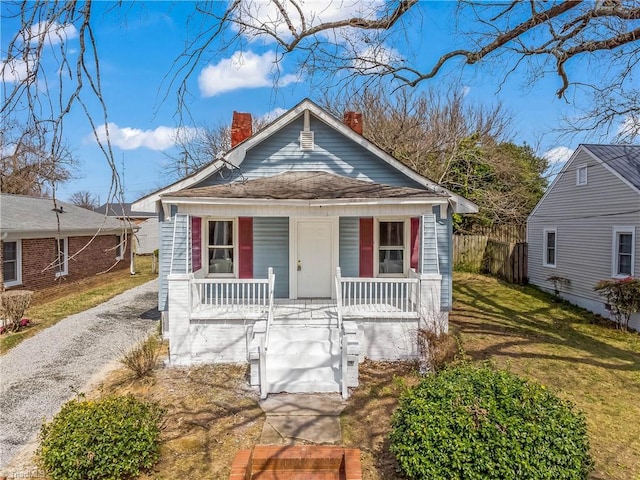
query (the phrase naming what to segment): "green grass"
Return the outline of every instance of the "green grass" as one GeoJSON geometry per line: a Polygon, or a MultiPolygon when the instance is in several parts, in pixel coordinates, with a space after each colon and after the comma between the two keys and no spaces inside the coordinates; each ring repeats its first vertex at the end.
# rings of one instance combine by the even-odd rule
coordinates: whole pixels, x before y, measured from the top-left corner
{"type": "Polygon", "coordinates": [[[466,355],[475,361],[489,360],[498,366],[542,383],[573,403],[586,414],[590,435],[591,449],[596,465],[592,479],[640,479],[640,334],[617,331],[607,322],[585,311],[562,302],[556,302],[554,298],[532,287],[520,287],[509,285],[491,277],[457,272],[454,279],[454,307],[450,317],[451,327],[458,332],[466,355]]]}
{"type": "Polygon", "coordinates": [[[41,292],[36,292],[32,303],[25,316],[31,319],[31,326],[18,332],[6,334],[0,337],[0,353],[4,353],[17,345],[22,341],[51,326],[64,318],[91,308],[104,302],[123,292],[147,282],[158,276],[151,272],[151,256],[136,257],[136,275],[130,275],[128,268],[94,276],[86,279],[59,287],[54,287],[41,292]]]}

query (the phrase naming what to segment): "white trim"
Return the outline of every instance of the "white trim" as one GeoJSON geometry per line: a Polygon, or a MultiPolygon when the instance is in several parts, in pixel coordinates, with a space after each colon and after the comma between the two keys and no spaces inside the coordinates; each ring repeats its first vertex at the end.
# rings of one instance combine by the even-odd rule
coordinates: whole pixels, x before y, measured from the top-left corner
{"type": "Polygon", "coordinates": [[[306,200],[300,199],[249,199],[227,198],[195,197],[163,197],[163,200],[171,203],[177,205],[181,204],[186,205],[192,204],[205,205],[264,205],[266,201],[271,205],[275,206],[310,207],[359,205],[449,205],[446,198],[429,197],[420,199],[341,199],[306,200]]]}
{"type": "Polygon", "coordinates": [[[557,227],[544,227],[543,230],[543,247],[542,266],[550,268],[556,268],[558,261],[558,240],[557,227]],[[548,239],[547,234],[549,233],[554,233],[554,263],[552,264],[548,263],[547,260],[548,239]]]}
{"type": "Polygon", "coordinates": [[[629,276],[634,276],[635,272],[635,226],[614,226],[612,234],[612,259],[611,266],[612,278],[625,278],[629,276]],[[619,256],[619,240],[618,238],[619,234],[631,234],[632,237],[631,242],[631,269],[630,274],[619,274],[619,262],[618,264],[619,256]]]}
{"type": "Polygon", "coordinates": [[[61,237],[55,239],[56,251],[55,270],[55,275],[57,278],[59,277],[68,275],[68,264],[69,256],[68,252],[69,246],[68,237],[61,237]],[[59,256],[58,245],[59,240],[64,242],[64,251],[62,252],[64,261],[61,270],[57,271],[60,266],[58,263],[59,256]]]}
{"type": "Polygon", "coordinates": [[[12,281],[7,281],[4,277],[4,263],[6,260],[4,257],[4,250],[3,253],[3,279],[5,287],[10,287],[17,286],[22,284],[22,241],[19,239],[15,240],[3,240],[3,247],[8,243],[16,243],[16,279],[12,281]]]}
{"type": "Polygon", "coordinates": [[[587,163],[577,166],[576,171],[576,186],[584,186],[588,184],[588,165],[587,163]],[[581,177],[584,176],[584,178],[581,177]]]}
{"type": "Polygon", "coordinates": [[[132,233],[139,230],[139,228],[132,229],[130,228],[119,228],[117,229],[103,229],[98,232],[96,229],[76,230],[61,230],[60,232],[51,230],[43,231],[35,231],[31,230],[23,231],[18,231],[14,230],[1,232],[3,241],[10,241],[36,239],[51,238],[56,238],[59,234],[69,238],[74,237],[83,237],[87,236],[92,237],[97,234],[98,236],[109,235],[118,235],[123,234],[123,230],[126,230],[126,233],[132,233]]]}
{"type": "Polygon", "coordinates": [[[238,217],[225,217],[212,216],[208,217],[202,217],[202,221],[206,224],[203,229],[201,226],[201,230],[205,230],[202,246],[202,261],[206,279],[207,278],[238,278],[239,274],[238,268],[239,266],[239,226],[238,217]],[[215,274],[209,272],[209,222],[214,222],[217,221],[232,221],[232,240],[233,244],[231,247],[233,250],[233,273],[221,273],[215,274]]]}
{"type": "MultiPolygon", "coordinates": [[[[311,112],[319,119],[337,131],[361,146],[411,179],[433,191],[447,194],[455,205],[454,209],[455,213],[476,213],[479,209],[474,203],[444,188],[414,171],[354,131],[346,125],[308,99],[305,99],[262,130],[230,150],[225,156],[226,163],[238,168],[245,158],[246,152],[295,120],[307,111],[311,112]]],[[[155,206],[155,201],[159,200],[160,196],[178,191],[193,185],[213,174],[223,166],[224,162],[215,161],[197,172],[175,183],[142,198],[132,204],[132,209],[144,211],[155,206]]]]}
{"type": "Polygon", "coordinates": [[[411,249],[411,222],[410,217],[388,217],[383,216],[379,217],[374,217],[374,266],[374,277],[387,278],[402,278],[407,277],[410,265],[411,249]],[[394,274],[392,273],[380,273],[379,257],[380,241],[380,222],[403,222],[403,272],[394,274]]]}

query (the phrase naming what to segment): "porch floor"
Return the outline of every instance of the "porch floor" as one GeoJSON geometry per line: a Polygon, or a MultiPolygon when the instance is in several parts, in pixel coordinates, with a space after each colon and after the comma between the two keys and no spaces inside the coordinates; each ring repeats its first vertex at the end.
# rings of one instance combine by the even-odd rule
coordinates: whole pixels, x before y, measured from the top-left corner
{"type": "Polygon", "coordinates": [[[296,300],[284,299],[276,299],[274,302],[274,324],[283,323],[310,326],[332,326],[337,327],[337,305],[335,300],[327,299],[300,299],[296,300]]]}

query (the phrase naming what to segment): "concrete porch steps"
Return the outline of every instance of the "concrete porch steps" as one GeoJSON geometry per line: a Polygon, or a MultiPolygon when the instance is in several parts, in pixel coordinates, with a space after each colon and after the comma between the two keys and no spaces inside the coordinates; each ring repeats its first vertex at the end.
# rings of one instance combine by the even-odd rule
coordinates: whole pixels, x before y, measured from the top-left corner
{"type": "Polygon", "coordinates": [[[270,332],[266,361],[266,377],[269,393],[287,392],[291,393],[314,392],[338,392],[340,388],[339,379],[340,352],[339,339],[339,333],[337,329],[323,328],[304,329],[281,326],[273,326],[270,332]]]}

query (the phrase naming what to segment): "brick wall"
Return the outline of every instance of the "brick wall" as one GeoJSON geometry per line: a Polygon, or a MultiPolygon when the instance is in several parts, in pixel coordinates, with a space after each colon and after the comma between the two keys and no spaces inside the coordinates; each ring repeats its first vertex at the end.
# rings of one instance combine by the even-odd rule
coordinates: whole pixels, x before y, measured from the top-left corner
{"type": "MultiPolygon", "coordinates": [[[[90,242],[91,236],[68,237],[68,271],[67,275],[56,277],[55,268],[48,268],[56,260],[56,238],[30,239],[22,239],[22,285],[10,288],[37,290],[67,282],[79,280],[96,274],[111,268],[116,261],[116,247],[119,237],[115,235],[100,235],[90,242]]],[[[123,257],[113,269],[122,269],[129,268],[130,262],[130,235],[123,257]]]]}

